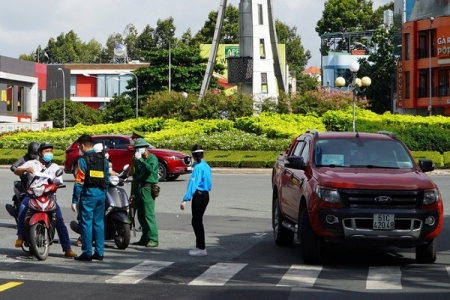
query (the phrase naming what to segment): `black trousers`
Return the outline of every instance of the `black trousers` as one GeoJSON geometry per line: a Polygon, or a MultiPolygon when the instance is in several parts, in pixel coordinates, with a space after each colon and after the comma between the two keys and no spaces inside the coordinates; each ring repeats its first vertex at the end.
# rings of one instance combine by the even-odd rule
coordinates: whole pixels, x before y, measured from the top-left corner
{"type": "Polygon", "coordinates": [[[192,207],[192,219],[191,223],[196,237],[196,248],[205,249],[205,235],[203,223],[203,216],[205,212],[207,206],[209,202],[209,192],[200,192],[198,191],[193,195],[191,209],[192,207]]]}

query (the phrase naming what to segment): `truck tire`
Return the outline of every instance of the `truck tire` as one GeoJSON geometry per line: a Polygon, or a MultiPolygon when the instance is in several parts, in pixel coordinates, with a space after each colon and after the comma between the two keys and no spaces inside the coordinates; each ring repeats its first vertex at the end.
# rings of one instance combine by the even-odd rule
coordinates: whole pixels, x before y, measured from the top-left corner
{"type": "Polygon", "coordinates": [[[286,220],[283,218],[279,205],[278,197],[274,195],[273,203],[272,220],[273,234],[276,245],[281,246],[289,246],[293,243],[294,237],[294,232],[291,231],[284,227],[283,228],[282,222],[286,220]]]}
{"type": "Polygon", "coordinates": [[[302,258],[305,264],[311,264],[313,265],[321,263],[321,238],[314,233],[311,224],[308,212],[306,208],[302,212],[300,218],[300,223],[298,235],[300,242],[301,250],[302,254],[302,258]]]}
{"type": "Polygon", "coordinates": [[[435,238],[429,242],[427,244],[416,247],[416,262],[419,263],[434,263],[436,259],[437,242],[435,238]]]}

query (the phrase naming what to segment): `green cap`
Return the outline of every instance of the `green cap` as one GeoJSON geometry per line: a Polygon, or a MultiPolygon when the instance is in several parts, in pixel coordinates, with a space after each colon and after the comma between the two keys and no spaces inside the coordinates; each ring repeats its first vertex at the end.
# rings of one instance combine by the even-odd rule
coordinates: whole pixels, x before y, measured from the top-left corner
{"type": "Polygon", "coordinates": [[[131,134],[131,138],[144,138],[144,133],[137,131],[133,131],[132,136],[131,134]]]}
{"type": "Polygon", "coordinates": [[[150,145],[146,140],[142,138],[138,138],[135,143],[134,146],[135,148],[142,147],[149,147],[150,145]]]}

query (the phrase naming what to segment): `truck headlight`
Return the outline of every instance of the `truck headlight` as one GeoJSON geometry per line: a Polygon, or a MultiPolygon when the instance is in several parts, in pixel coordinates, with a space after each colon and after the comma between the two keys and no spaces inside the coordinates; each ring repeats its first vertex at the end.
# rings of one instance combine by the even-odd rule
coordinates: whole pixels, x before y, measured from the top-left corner
{"type": "Polygon", "coordinates": [[[436,189],[433,189],[429,190],[425,190],[424,193],[423,205],[429,205],[434,203],[437,202],[438,198],[438,193],[436,189]]]}
{"type": "Polygon", "coordinates": [[[320,186],[317,186],[316,189],[316,193],[319,199],[320,199],[326,202],[333,203],[342,203],[338,190],[336,189],[325,188],[320,186]]]}

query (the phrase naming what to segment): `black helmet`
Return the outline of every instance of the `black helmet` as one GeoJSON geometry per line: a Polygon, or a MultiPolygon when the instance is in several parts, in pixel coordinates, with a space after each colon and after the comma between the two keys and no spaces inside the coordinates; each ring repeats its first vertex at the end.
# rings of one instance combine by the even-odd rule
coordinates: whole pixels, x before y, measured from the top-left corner
{"type": "Polygon", "coordinates": [[[43,152],[41,151],[45,149],[52,148],[53,150],[53,145],[51,143],[45,142],[43,143],[41,143],[38,150],[39,152],[43,152]]]}
{"type": "Polygon", "coordinates": [[[38,154],[39,144],[36,142],[31,142],[28,146],[27,152],[29,156],[33,159],[36,159],[38,154]]]}

